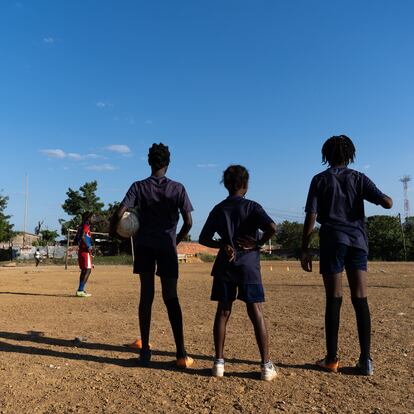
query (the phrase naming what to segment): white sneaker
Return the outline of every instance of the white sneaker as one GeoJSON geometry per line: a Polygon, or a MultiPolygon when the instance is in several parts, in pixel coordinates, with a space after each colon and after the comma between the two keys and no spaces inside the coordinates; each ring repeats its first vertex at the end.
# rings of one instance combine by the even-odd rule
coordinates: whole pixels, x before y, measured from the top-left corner
{"type": "Polygon", "coordinates": [[[89,297],[93,296],[91,294],[84,291],[77,291],[76,294],[77,297],[89,297]]]}
{"type": "Polygon", "coordinates": [[[272,362],[270,361],[265,364],[261,364],[261,379],[266,381],[270,381],[274,379],[277,375],[277,371],[272,362]]]}
{"type": "Polygon", "coordinates": [[[215,361],[213,366],[212,369],[212,376],[215,377],[223,377],[224,375],[224,361],[223,363],[221,362],[215,361]]]}

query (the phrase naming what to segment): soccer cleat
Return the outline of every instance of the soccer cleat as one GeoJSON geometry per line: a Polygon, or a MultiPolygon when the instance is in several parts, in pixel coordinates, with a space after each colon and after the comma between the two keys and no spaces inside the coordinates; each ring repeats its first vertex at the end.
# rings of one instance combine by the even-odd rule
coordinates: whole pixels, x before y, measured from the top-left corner
{"type": "Polygon", "coordinates": [[[77,297],[89,297],[93,296],[91,294],[84,291],[77,291],[76,294],[77,297]]]}
{"type": "Polygon", "coordinates": [[[179,358],[176,361],[176,366],[183,369],[191,367],[193,365],[194,361],[190,356],[185,356],[187,357],[179,358]]]}
{"type": "Polygon", "coordinates": [[[356,364],[356,368],[362,376],[363,375],[368,376],[372,376],[374,372],[372,359],[368,358],[366,359],[362,359],[364,360],[359,359],[358,363],[356,364]]]}
{"type": "Polygon", "coordinates": [[[150,349],[140,349],[140,355],[138,361],[137,360],[138,365],[143,366],[148,366],[150,362],[152,354],[150,349]]]}
{"type": "Polygon", "coordinates": [[[212,369],[212,376],[215,377],[222,377],[224,376],[225,366],[224,362],[222,362],[215,360],[212,369]]]}
{"type": "Polygon", "coordinates": [[[329,360],[325,357],[326,358],[316,361],[316,365],[322,369],[331,372],[336,373],[338,372],[339,364],[339,360],[337,357],[335,360],[331,361],[329,360]]]}
{"type": "MultiPolygon", "coordinates": [[[[129,348],[136,349],[142,349],[142,339],[138,338],[133,342],[129,344],[125,345],[129,348]]],[[[151,342],[149,345],[150,350],[152,347],[151,342]]]]}
{"type": "Polygon", "coordinates": [[[277,371],[272,362],[270,361],[264,364],[261,364],[261,379],[266,381],[270,381],[274,379],[277,375],[277,371]]]}

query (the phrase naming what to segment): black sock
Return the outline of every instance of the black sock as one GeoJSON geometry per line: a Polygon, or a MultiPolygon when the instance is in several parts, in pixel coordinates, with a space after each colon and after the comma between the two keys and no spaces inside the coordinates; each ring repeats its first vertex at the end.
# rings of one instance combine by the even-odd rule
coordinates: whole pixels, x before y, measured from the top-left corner
{"type": "Polygon", "coordinates": [[[342,302],[342,297],[326,297],[325,323],[326,342],[327,352],[327,356],[328,360],[333,361],[337,359],[338,336],[340,317],[340,310],[342,302]]]}
{"type": "Polygon", "coordinates": [[[358,298],[352,297],[352,303],[355,310],[357,323],[360,346],[361,351],[360,358],[365,359],[370,358],[370,350],[371,328],[371,321],[369,308],[368,304],[367,297],[363,298],[358,298]]]}
{"type": "Polygon", "coordinates": [[[182,314],[181,309],[178,298],[172,298],[164,301],[165,305],[166,305],[169,319],[172,329],[176,345],[176,354],[177,358],[182,358],[186,356],[186,353],[184,345],[183,325],[182,320],[182,314]]]}

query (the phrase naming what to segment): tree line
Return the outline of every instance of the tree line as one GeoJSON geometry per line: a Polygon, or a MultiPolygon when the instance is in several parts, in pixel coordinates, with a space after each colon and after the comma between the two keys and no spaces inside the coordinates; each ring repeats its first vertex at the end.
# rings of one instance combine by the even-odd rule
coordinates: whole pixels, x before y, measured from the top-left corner
{"type": "MultiPolygon", "coordinates": [[[[414,217],[409,217],[402,222],[398,216],[377,215],[366,218],[366,223],[369,242],[369,259],[391,261],[414,260],[414,217]]],[[[80,224],[83,211],[92,211],[97,214],[100,219],[93,228],[97,232],[107,232],[109,220],[119,206],[118,202],[110,203],[106,207],[96,194],[98,186],[97,181],[91,181],[84,184],[77,190],[69,188],[66,194],[66,199],[62,205],[62,209],[71,218],[67,219],[59,219],[62,235],[66,236],[69,229],[76,229],[80,224]]],[[[271,242],[283,249],[298,249],[301,243],[303,223],[286,220],[278,224],[277,232],[271,242]]],[[[10,222],[11,216],[5,213],[9,197],[0,193],[0,242],[6,242],[12,239],[14,235],[13,226],[10,222]]],[[[57,231],[40,230],[40,244],[47,244],[58,237],[57,231]]],[[[317,249],[319,245],[318,229],[315,229],[310,246],[317,249]]]]}

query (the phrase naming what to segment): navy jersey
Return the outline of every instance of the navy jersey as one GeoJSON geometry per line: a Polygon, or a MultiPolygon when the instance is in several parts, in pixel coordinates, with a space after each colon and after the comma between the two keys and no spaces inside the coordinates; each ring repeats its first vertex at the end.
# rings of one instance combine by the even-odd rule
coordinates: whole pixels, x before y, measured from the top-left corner
{"type": "Polygon", "coordinates": [[[320,235],[321,242],[340,243],[368,251],[368,244],[365,226],[364,200],[379,205],[384,197],[384,195],[367,176],[360,172],[344,167],[339,168],[330,168],[314,176],[311,182],[305,209],[306,213],[317,213],[317,221],[321,224],[320,235]]]}
{"type": "Polygon", "coordinates": [[[236,256],[234,262],[229,262],[224,253],[220,251],[213,266],[212,275],[223,280],[240,283],[253,284],[261,283],[260,264],[260,249],[244,251],[239,247],[236,240],[240,237],[249,236],[259,240],[259,230],[266,231],[273,220],[269,217],[261,206],[257,203],[239,196],[230,196],[214,207],[209,216],[200,234],[200,239],[212,239],[216,233],[223,243],[232,246],[236,252],[236,256]]]}
{"type": "Polygon", "coordinates": [[[183,185],[166,177],[159,177],[151,176],[146,179],[134,182],[129,189],[121,203],[121,207],[133,208],[138,207],[139,213],[140,228],[135,238],[136,244],[154,248],[162,248],[176,245],[176,231],[179,218],[179,213],[186,213],[191,212],[193,208],[186,191],[183,185]]]}

